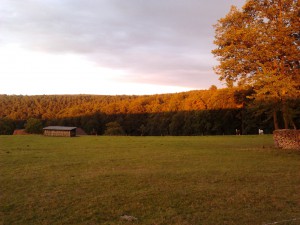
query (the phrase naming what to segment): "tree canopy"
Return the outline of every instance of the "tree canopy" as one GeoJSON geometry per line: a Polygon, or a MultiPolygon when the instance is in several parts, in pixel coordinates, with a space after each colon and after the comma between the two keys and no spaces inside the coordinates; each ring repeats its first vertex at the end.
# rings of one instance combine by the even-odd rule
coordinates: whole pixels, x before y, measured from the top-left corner
{"type": "Polygon", "coordinates": [[[251,87],[254,91],[253,97],[256,101],[268,106],[273,111],[274,123],[275,128],[278,128],[277,115],[277,111],[282,112],[285,128],[288,128],[293,122],[293,115],[290,104],[290,100],[299,98],[300,94],[300,18],[300,9],[298,0],[248,0],[241,10],[233,6],[229,13],[223,18],[221,18],[215,26],[216,33],[214,42],[218,47],[211,52],[218,58],[219,65],[215,67],[216,73],[220,75],[220,80],[226,81],[228,86],[234,86],[251,87]]]}
{"type": "MultiPolygon", "coordinates": [[[[204,135],[227,134],[235,134],[236,129],[240,129],[242,134],[254,134],[258,132],[258,128],[263,129],[267,133],[273,132],[273,126],[271,118],[264,111],[254,108],[251,104],[252,100],[247,97],[253,93],[253,89],[229,88],[218,89],[213,87],[208,90],[201,90],[170,94],[135,96],[107,96],[85,95],[48,95],[34,96],[0,95],[0,134],[12,134],[15,128],[21,129],[30,118],[35,118],[42,122],[42,126],[70,126],[81,127],[87,134],[104,134],[107,129],[107,124],[111,122],[117,122],[122,128],[126,135],[204,135]]],[[[293,110],[300,107],[300,98],[293,101],[291,105],[293,110]]],[[[295,120],[295,125],[300,126],[300,115],[295,120]]],[[[279,118],[279,123],[282,124],[282,118],[279,118]]]]}

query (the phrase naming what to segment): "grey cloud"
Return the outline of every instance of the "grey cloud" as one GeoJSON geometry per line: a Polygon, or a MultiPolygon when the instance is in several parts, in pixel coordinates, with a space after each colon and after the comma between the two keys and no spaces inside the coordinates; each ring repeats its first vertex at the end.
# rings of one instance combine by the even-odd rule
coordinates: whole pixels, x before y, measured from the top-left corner
{"type": "Polygon", "coordinates": [[[226,1],[222,0],[213,0],[209,1],[201,0],[153,0],[149,1],[141,0],[100,0],[96,1],[88,0],[26,0],[22,1],[12,0],[0,0],[0,28],[1,36],[0,43],[4,44],[12,41],[18,43],[27,48],[43,51],[51,51],[55,53],[72,52],[82,54],[102,66],[127,70],[130,75],[125,78],[129,81],[179,85],[195,88],[203,88],[217,81],[217,76],[213,74],[212,67],[215,62],[210,52],[214,47],[212,43],[214,35],[212,25],[216,23],[219,18],[225,16],[232,4],[241,6],[241,0],[226,1]]]}

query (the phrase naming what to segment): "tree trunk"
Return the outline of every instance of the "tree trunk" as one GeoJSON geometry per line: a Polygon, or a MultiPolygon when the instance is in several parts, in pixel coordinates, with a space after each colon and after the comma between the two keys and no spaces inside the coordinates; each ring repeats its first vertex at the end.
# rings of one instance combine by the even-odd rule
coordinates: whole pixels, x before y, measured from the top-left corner
{"type": "Polygon", "coordinates": [[[284,129],[289,129],[289,121],[286,115],[284,114],[286,113],[283,113],[284,125],[284,129]]]}
{"type": "Polygon", "coordinates": [[[283,114],[284,125],[284,129],[289,129],[289,116],[287,111],[287,107],[285,103],[283,106],[282,114],[283,114]]]}
{"type": "Polygon", "coordinates": [[[245,135],[245,131],[244,133],[245,128],[243,127],[245,127],[244,120],[244,113],[245,109],[244,104],[242,109],[241,116],[241,134],[244,135],[245,135]]]}
{"type": "Polygon", "coordinates": [[[291,121],[292,125],[295,130],[297,129],[297,127],[294,121],[292,119],[291,121]]]}
{"type": "Polygon", "coordinates": [[[273,112],[273,119],[275,131],[276,130],[280,129],[279,128],[277,115],[277,111],[275,109],[273,112]]]}

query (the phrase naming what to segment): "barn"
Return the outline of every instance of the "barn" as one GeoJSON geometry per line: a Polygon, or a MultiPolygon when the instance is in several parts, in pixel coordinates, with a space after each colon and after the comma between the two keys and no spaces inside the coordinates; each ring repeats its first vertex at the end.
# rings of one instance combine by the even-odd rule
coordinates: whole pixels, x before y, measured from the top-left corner
{"type": "Polygon", "coordinates": [[[76,127],[57,126],[49,126],[44,128],[43,128],[45,137],[46,136],[51,136],[68,137],[75,137],[76,135],[76,127]]]}
{"type": "Polygon", "coordinates": [[[14,129],[13,135],[28,135],[28,133],[24,130],[26,129],[16,129],[15,131],[14,129]]]}

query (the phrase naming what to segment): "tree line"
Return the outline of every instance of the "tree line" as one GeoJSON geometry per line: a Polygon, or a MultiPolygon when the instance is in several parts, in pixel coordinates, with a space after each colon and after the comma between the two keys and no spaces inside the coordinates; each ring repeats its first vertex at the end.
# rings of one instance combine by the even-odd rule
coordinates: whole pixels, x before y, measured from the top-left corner
{"type": "MultiPolygon", "coordinates": [[[[47,95],[31,96],[9,95],[0,95],[0,134],[11,134],[15,128],[21,129],[33,123],[34,119],[40,122],[39,128],[50,125],[73,126],[80,127],[85,130],[88,134],[127,135],[220,135],[235,134],[237,129],[243,134],[256,134],[259,128],[264,130],[267,133],[271,133],[274,129],[274,125],[272,121],[272,116],[265,105],[273,105],[270,103],[259,103],[248,97],[253,93],[252,89],[229,88],[217,89],[214,85],[208,90],[201,90],[170,94],[135,96],[68,95],[47,95]]],[[[299,109],[299,99],[293,99],[291,105],[293,121],[296,127],[300,125],[298,108],[299,109]]],[[[284,125],[283,119],[279,119],[280,124],[284,125]]]]}

